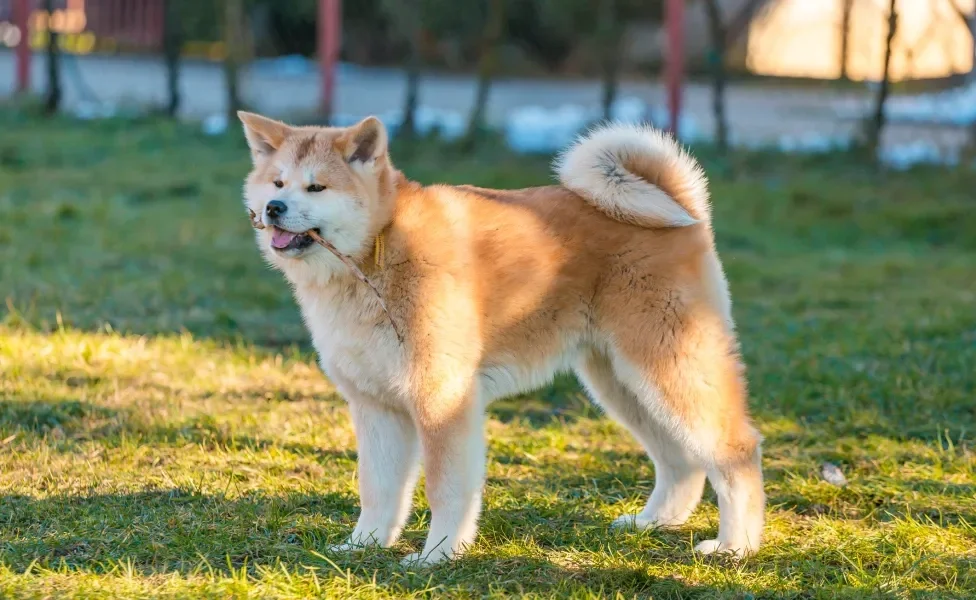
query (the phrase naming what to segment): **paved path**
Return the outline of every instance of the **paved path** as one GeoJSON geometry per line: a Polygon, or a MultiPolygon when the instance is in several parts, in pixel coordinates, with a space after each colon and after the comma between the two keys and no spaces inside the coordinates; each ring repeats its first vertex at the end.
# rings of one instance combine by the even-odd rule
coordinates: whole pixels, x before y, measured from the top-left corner
{"type": "MultiPolygon", "coordinates": [[[[828,137],[848,135],[857,125],[854,121],[839,117],[832,108],[838,100],[863,97],[861,93],[737,84],[729,87],[727,104],[731,130],[736,139],[754,143],[774,142],[785,136],[803,136],[815,133],[828,137]]],[[[163,105],[166,101],[165,71],[161,60],[145,57],[67,56],[62,67],[65,81],[64,102],[69,109],[88,101],[163,105]]],[[[506,79],[493,84],[488,115],[489,123],[500,125],[512,109],[528,105],[554,108],[568,103],[596,108],[600,101],[600,84],[594,80],[532,80],[506,79]]],[[[320,80],[316,74],[290,75],[259,67],[245,69],[241,76],[242,98],[253,109],[280,116],[315,111],[320,80]]],[[[404,75],[398,70],[343,66],[338,75],[337,112],[358,115],[381,113],[400,107],[404,92],[404,75]]],[[[189,60],[182,69],[183,117],[198,118],[224,111],[225,85],[219,64],[189,60]]],[[[475,84],[473,77],[436,74],[423,77],[420,104],[466,115],[473,101],[475,84]]],[[[922,139],[934,141],[941,147],[957,147],[966,142],[966,132],[961,128],[898,125],[889,129],[885,144],[901,144],[922,139]]],[[[702,131],[712,132],[711,95],[707,85],[694,83],[686,86],[686,110],[702,131]]],[[[652,106],[664,106],[665,88],[655,81],[622,83],[620,96],[635,96],[652,106]]],[[[0,51],[0,97],[10,94],[14,87],[14,54],[9,51],[0,51]]],[[[43,91],[45,62],[43,56],[36,56],[31,69],[34,90],[43,91]]]]}

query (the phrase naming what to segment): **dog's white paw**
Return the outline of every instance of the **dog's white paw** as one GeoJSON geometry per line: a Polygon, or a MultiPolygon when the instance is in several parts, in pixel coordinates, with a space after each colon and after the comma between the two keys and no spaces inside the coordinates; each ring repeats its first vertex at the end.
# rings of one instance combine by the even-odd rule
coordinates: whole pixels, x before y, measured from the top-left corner
{"type": "Polygon", "coordinates": [[[335,553],[343,553],[362,550],[371,547],[383,546],[374,533],[363,533],[357,528],[345,539],[343,543],[335,545],[329,547],[329,550],[335,553]]]}
{"type": "Polygon", "coordinates": [[[422,556],[420,552],[416,552],[408,555],[401,559],[400,564],[404,566],[422,566],[426,563],[422,560],[422,556]]]}
{"type": "Polygon", "coordinates": [[[402,566],[420,568],[435,564],[436,560],[429,560],[433,557],[424,557],[421,552],[415,552],[404,557],[400,562],[402,566]]]}
{"type": "Polygon", "coordinates": [[[641,531],[654,528],[663,528],[676,527],[682,525],[683,521],[678,521],[654,517],[649,518],[639,513],[635,514],[629,514],[619,517],[613,521],[611,527],[618,530],[634,530],[641,531]]]}
{"type": "Polygon", "coordinates": [[[639,514],[627,514],[619,517],[612,522],[611,527],[618,530],[643,530],[655,527],[656,523],[648,519],[644,518],[639,514]]]}
{"type": "Polygon", "coordinates": [[[354,543],[350,541],[347,541],[343,543],[334,545],[328,547],[329,552],[334,553],[347,553],[356,551],[360,551],[366,548],[366,545],[354,543]]]}
{"type": "Polygon", "coordinates": [[[363,550],[368,547],[381,545],[373,535],[361,535],[355,532],[342,543],[331,546],[330,551],[337,553],[344,553],[363,550]]]}
{"type": "Polygon", "coordinates": [[[743,545],[729,544],[721,542],[716,539],[702,541],[693,548],[697,552],[704,555],[721,554],[727,554],[736,558],[740,558],[753,553],[756,549],[743,545]]]}
{"type": "Polygon", "coordinates": [[[435,549],[434,551],[426,553],[418,552],[408,555],[401,560],[401,565],[411,567],[426,567],[447,561],[453,558],[439,549],[435,549]]]}

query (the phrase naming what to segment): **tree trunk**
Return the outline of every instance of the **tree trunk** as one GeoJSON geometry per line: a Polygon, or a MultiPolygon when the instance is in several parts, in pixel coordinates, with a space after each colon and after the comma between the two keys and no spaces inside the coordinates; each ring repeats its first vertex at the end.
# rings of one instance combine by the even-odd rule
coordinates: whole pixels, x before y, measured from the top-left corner
{"type": "Polygon", "coordinates": [[[416,136],[416,114],[419,103],[419,93],[421,69],[420,64],[421,62],[417,54],[416,50],[412,50],[407,67],[406,93],[405,97],[401,130],[402,135],[407,138],[412,138],[416,136]]]}
{"type": "Polygon", "coordinates": [[[422,64],[422,53],[423,25],[417,2],[413,2],[408,10],[410,14],[402,14],[400,20],[410,28],[406,33],[409,45],[409,54],[406,67],[406,93],[403,112],[403,121],[401,127],[401,134],[408,139],[416,136],[416,114],[419,102],[419,92],[422,64]]]}
{"type": "Polygon", "coordinates": [[[841,39],[840,55],[839,59],[840,63],[840,79],[844,81],[849,80],[848,66],[850,51],[850,38],[851,16],[854,0],[844,0],[842,6],[841,39]]]}
{"type": "Polygon", "coordinates": [[[973,61],[971,69],[967,77],[968,81],[976,81],[976,9],[974,9],[974,15],[968,19],[969,32],[973,42],[973,61]]]}
{"type": "MultiPolygon", "coordinates": [[[[969,14],[964,10],[958,0],[949,0],[951,6],[959,18],[969,31],[972,43],[973,59],[972,65],[970,71],[966,76],[966,81],[973,85],[976,81],[976,8],[974,8],[974,14],[969,14]]],[[[970,134],[968,143],[971,149],[976,149],[976,120],[969,127],[970,134]]]]}
{"type": "Polygon", "coordinates": [[[617,10],[617,0],[600,0],[599,27],[599,38],[603,51],[603,79],[602,100],[603,118],[608,121],[612,119],[612,108],[617,96],[619,69],[620,28],[618,23],[617,10]]]}
{"type": "Polygon", "coordinates": [[[176,116],[180,108],[181,98],[179,86],[180,72],[180,59],[183,40],[182,29],[180,21],[180,0],[165,0],[164,15],[164,25],[163,50],[167,76],[168,101],[165,113],[171,118],[176,116]]]}
{"type": "Polygon", "coordinates": [[[423,63],[422,48],[424,28],[422,0],[386,0],[381,4],[390,21],[398,26],[398,32],[408,43],[408,54],[405,65],[406,83],[403,111],[403,119],[398,131],[399,136],[410,139],[416,136],[416,114],[419,103],[419,90],[423,63]]]}
{"type": "Polygon", "coordinates": [[[715,124],[716,145],[721,152],[726,152],[728,148],[728,127],[725,97],[726,82],[725,55],[727,35],[725,26],[718,0],[704,0],[710,29],[710,46],[709,58],[712,74],[712,91],[713,113],[715,124]]]}
{"type": "Polygon", "coordinates": [[[488,14],[482,37],[478,68],[478,77],[475,101],[470,117],[463,146],[469,149],[473,147],[485,126],[485,117],[492,78],[497,70],[498,57],[497,53],[499,42],[503,33],[505,14],[504,8],[505,0],[488,0],[488,14]]]}
{"type": "Polygon", "coordinates": [[[228,122],[233,122],[242,106],[240,98],[239,79],[239,71],[241,59],[241,48],[243,37],[243,24],[244,14],[242,0],[217,0],[223,9],[224,31],[224,41],[226,52],[224,63],[224,68],[227,96],[227,108],[228,122]]]}
{"type": "Polygon", "coordinates": [[[973,63],[967,78],[970,81],[976,80],[976,8],[972,14],[967,13],[959,2],[959,0],[949,0],[951,6],[958,17],[967,28],[970,34],[973,45],[973,63]]]}
{"type": "Polygon", "coordinates": [[[62,95],[59,64],[60,60],[59,37],[53,26],[54,0],[44,0],[43,7],[48,16],[47,23],[48,38],[47,43],[47,76],[48,82],[44,107],[45,114],[52,115],[58,111],[62,95]]]}
{"type": "Polygon", "coordinates": [[[893,42],[897,29],[898,21],[897,0],[889,0],[888,29],[885,42],[885,53],[882,77],[876,100],[873,118],[869,129],[870,135],[868,141],[868,149],[876,156],[881,146],[883,130],[885,123],[885,113],[884,108],[890,89],[889,72],[893,42]]]}

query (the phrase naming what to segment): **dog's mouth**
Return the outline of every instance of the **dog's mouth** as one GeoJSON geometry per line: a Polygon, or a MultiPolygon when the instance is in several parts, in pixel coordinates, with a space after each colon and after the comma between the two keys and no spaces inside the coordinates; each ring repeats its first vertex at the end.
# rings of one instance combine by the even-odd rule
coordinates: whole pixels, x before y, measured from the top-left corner
{"type": "Polygon", "coordinates": [[[293,250],[303,250],[309,247],[315,243],[309,234],[310,230],[320,234],[320,232],[317,228],[298,233],[281,229],[277,227],[272,227],[272,234],[271,245],[275,250],[283,252],[293,250]]]}

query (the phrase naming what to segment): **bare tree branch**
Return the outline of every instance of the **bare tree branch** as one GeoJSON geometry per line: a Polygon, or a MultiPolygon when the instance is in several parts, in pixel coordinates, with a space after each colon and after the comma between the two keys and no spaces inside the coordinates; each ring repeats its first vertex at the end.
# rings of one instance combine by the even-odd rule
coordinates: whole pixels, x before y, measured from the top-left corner
{"type": "Polygon", "coordinates": [[[409,49],[409,54],[406,64],[407,81],[404,102],[403,119],[399,132],[406,138],[413,138],[416,133],[416,113],[419,102],[419,89],[423,62],[421,52],[421,47],[423,32],[423,24],[422,3],[415,0],[387,0],[384,4],[385,10],[399,26],[400,34],[406,39],[409,49]]]}
{"type": "Polygon", "coordinates": [[[59,35],[55,29],[53,16],[55,12],[53,0],[44,0],[43,9],[47,15],[47,66],[48,86],[45,97],[45,114],[51,115],[57,112],[61,102],[62,94],[60,75],[60,56],[59,35]]]}
{"type": "Polygon", "coordinates": [[[728,149],[728,126],[726,112],[725,91],[726,83],[725,56],[727,33],[718,0],[704,0],[710,33],[710,42],[709,61],[712,73],[712,89],[713,111],[715,122],[716,145],[723,154],[728,149]]]}
{"type": "Polygon", "coordinates": [[[842,6],[841,42],[840,55],[840,79],[847,81],[849,79],[848,66],[850,51],[850,41],[851,17],[854,0],[844,0],[842,6]]]}
{"type": "Polygon", "coordinates": [[[503,36],[506,16],[505,5],[505,0],[487,0],[487,13],[480,43],[477,85],[474,105],[470,114],[467,132],[461,146],[468,150],[472,149],[485,126],[487,107],[491,83],[498,69],[498,48],[503,36]]]}
{"type": "Polygon", "coordinates": [[[890,0],[889,4],[888,27],[885,43],[885,51],[882,77],[878,93],[872,122],[869,126],[869,136],[868,141],[869,147],[873,153],[877,154],[882,142],[882,135],[885,124],[885,104],[889,94],[890,84],[889,74],[893,44],[898,25],[897,0],[890,0]]]}
{"type": "Polygon", "coordinates": [[[168,101],[166,111],[168,116],[175,117],[179,111],[181,102],[181,97],[179,85],[181,52],[183,41],[183,33],[181,23],[181,0],[166,0],[164,6],[163,29],[163,52],[167,75],[167,83],[168,101]]]}
{"type": "Polygon", "coordinates": [[[243,58],[242,46],[244,35],[243,29],[244,21],[244,8],[242,0],[218,0],[217,5],[222,12],[223,24],[223,33],[225,48],[224,68],[227,100],[227,111],[228,121],[232,123],[236,116],[237,112],[242,106],[240,94],[240,85],[239,72],[243,58]]]}
{"type": "Polygon", "coordinates": [[[620,41],[621,37],[617,0],[600,0],[598,19],[598,30],[600,43],[603,48],[602,64],[603,70],[603,87],[602,102],[604,119],[609,121],[612,116],[612,108],[617,95],[618,87],[620,41]]]}

